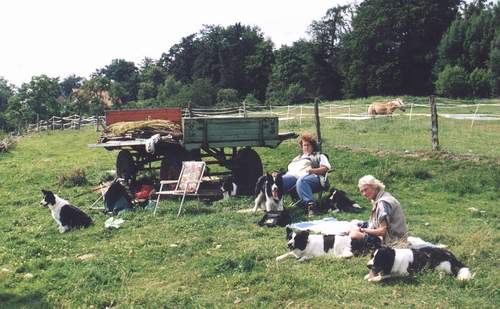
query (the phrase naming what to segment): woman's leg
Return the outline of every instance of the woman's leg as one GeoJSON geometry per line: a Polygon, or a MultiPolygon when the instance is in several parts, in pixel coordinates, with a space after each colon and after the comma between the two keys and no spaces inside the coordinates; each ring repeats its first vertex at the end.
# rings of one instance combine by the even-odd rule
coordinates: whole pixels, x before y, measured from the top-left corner
{"type": "Polygon", "coordinates": [[[285,194],[289,194],[291,190],[293,190],[296,184],[297,180],[297,178],[291,175],[286,175],[286,174],[282,176],[283,182],[283,186],[284,192],[285,194]]]}
{"type": "Polygon", "coordinates": [[[297,191],[302,201],[306,204],[310,202],[313,202],[313,192],[317,192],[319,191],[321,186],[320,183],[319,176],[315,175],[308,174],[299,178],[296,185],[297,187],[297,191]]]}

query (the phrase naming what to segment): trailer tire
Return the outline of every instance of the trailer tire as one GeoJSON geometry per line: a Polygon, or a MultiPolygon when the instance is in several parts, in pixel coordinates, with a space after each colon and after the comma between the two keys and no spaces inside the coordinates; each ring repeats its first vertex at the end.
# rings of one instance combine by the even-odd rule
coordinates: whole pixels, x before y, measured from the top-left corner
{"type": "Polygon", "coordinates": [[[243,148],[238,151],[235,161],[235,166],[232,171],[235,182],[237,185],[239,194],[244,195],[253,195],[255,185],[259,177],[263,175],[263,168],[261,160],[258,154],[253,149],[249,148],[243,148]]]}
{"type": "Polygon", "coordinates": [[[179,176],[182,166],[182,159],[177,155],[173,153],[169,153],[171,154],[168,154],[162,159],[160,169],[160,180],[177,180],[179,176]]]}
{"type": "Polygon", "coordinates": [[[126,150],[121,150],[118,154],[116,162],[116,174],[118,178],[122,178],[126,180],[136,179],[135,178],[137,172],[137,168],[134,162],[134,159],[130,151],[126,150]]]}

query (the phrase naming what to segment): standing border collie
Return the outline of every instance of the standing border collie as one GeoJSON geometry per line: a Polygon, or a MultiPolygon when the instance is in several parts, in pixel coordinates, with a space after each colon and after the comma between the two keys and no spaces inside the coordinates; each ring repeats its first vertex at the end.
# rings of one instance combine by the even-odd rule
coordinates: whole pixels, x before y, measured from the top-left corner
{"type": "Polygon", "coordinates": [[[371,282],[378,282],[388,278],[406,276],[413,274],[425,268],[433,269],[444,272],[448,274],[453,274],[457,280],[464,281],[470,280],[473,276],[468,268],[463,265],[451,252],[442,248],[434,247],[425,247],[417,249],[395,249],[388,247],[382,247],[374,252],[373,257],[368,263],[371,272],[365,276],[365,279],[371,282]]]}
{"type": "Polygon", "coordinates": [[[282,199],[283,197],[283,184],[282,173],[273,172],[272,174],[267,173],[259,178],[255,186],[255,205],[252,211],[254,214],[258,208],[264,209],[267,213],[273,210],[278,211],[283,211],[284,208],[282,199]]]}
{"type": "Polygon", "coordinates": [[[42,190],[44,197],[40,203],[44,206],[50,208],[52,216],[57,223],[60,233],[64,233],[70,229],[77,227],[88,227],[93,224],[92,219],[86,214],[78,208],[69,204],[69,202],[65,200],[54,194],[50,191],[42,190]]]}
{"type": "Polygon", "coordinates": [[[370,249],[367,243],[363,240],[353,240],[349,235],[333,235],[311,234],[307,230],[303,231],[293,232],[290,228],[286,227],[289,252],[275,258],[278,262],[292,256],[302,262],[311,258],[324,256],[344,258],[349,258],[355,255],[367,254],[370,249]]]}

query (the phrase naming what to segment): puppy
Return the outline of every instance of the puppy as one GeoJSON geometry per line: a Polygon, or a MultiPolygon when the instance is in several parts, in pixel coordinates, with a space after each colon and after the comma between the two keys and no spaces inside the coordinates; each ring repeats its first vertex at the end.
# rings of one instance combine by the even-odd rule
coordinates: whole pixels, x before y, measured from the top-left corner
{"type": "Polygon", "coordinates": [[[415,273],[425,268],[433,269],[444,272],[448,274],[453,274],[457,280],[464,281],[470,280],[473,276],[468,268],[463,265],[451,252],[442,248],[434,247],[425,247],[417,249],[395,249],[388,247],[383,247],[374,251],[372,259],[368,263],[368,267],[372,270],[364,278],[371,282],[378,282],[391,277],[396,277],[407,276],[415,273]]]}
{"type": "Polygon", "coordinates": [[[339,190],[335,188],[331,188],[330,195],[329,197],[324,204],[325,204],[327,209],[338,210],[336,211],[355,212],[360,212],[362,209],[358,204],[348,198],[346,192],[339,190]]]}
{"type": "Polygon", "coordinates": [[[326,256],[330,257],[349,258],[355,255],[367,254],[369,250],[367,243],[363,240],[352,240],[350,236],[334,235],[311,234],[306,229],[305,231],[293,232],[290,228],[286,227],[289,252],[276,258],[276,261],[280,261],[292,256],[300,261],[304,261],[316,257],[326,256]]]}
{"type": "Polygon", "coordinates": [[[92,219],[86,214],[79,209],[69,204],[69,202],[52,193],[51,191],[42,190],[44,197],[40,203],[44,206],[50,208],[52,216],[57,223],[60,233],[64,233],[70,229],[77,227],[88,227],[93,224],[92,219]]]}
{"type": "Polygon", "coordinates": [[[283,211],[283,181],[281,173],[275,172],[271,174],[267,173],[259,178],[255,186],[255,204],[252,210],[254,214],[259,208],[264,209],[268,212],[273,211],[283,211]]]}

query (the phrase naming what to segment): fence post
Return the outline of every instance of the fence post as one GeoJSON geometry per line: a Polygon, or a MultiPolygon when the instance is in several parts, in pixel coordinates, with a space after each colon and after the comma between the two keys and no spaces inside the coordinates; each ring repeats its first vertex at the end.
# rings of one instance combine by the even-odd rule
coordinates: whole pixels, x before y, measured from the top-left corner
{"type": "Polygon", "coordinates": [[[100,120],[99,115],[100,114],[96,113],[96,132],[99,132],[99,126],[100,120]]]}
{"type": "Polygon", "coordinates": [[[322,149],[322,143],[320,127],[319,107],[319,105],[318,100],[319,99],[315,98],[314,105],[315,121],[317,137],[318,145],[320,153],[322,149]]]}
{"type": "Polygon", "coordinates": [[[39,132],[40,132],[40,128],[39,124],[40,126],[39,119],[39,115],[37,112],[36,117],[37,115],[36,131],[39,132]]]}
{"type": "Polygon", "coordinates": [[[302,125],[302,117],[303,111],[303,107],[301,104],[300,109],[299,124],[300,125],[302,125]]]}
{"type": "Polygon", "coordinates": [[[411,122],[412,117],[413,103],[414,102],[409,103],[411,104],[410,107],[409,122],[411,122]]]}
{"type": "Polygon", "coordinates": [[[430,100],[431,118],[431,125],[432,145],[432,151],[438,151],[439,149],[438,128],[438,119],[437,108],[435,102],[435,96],[431,95],[429,99],[430,100]]]}
{"type": "Polygon", "coordinates": [[[474,124],[475,119],[476,119],[479,106],[479,103],[477,103],[476,108],[473,119],[472,120],[470,128],[472,128],[474,124]]]}

